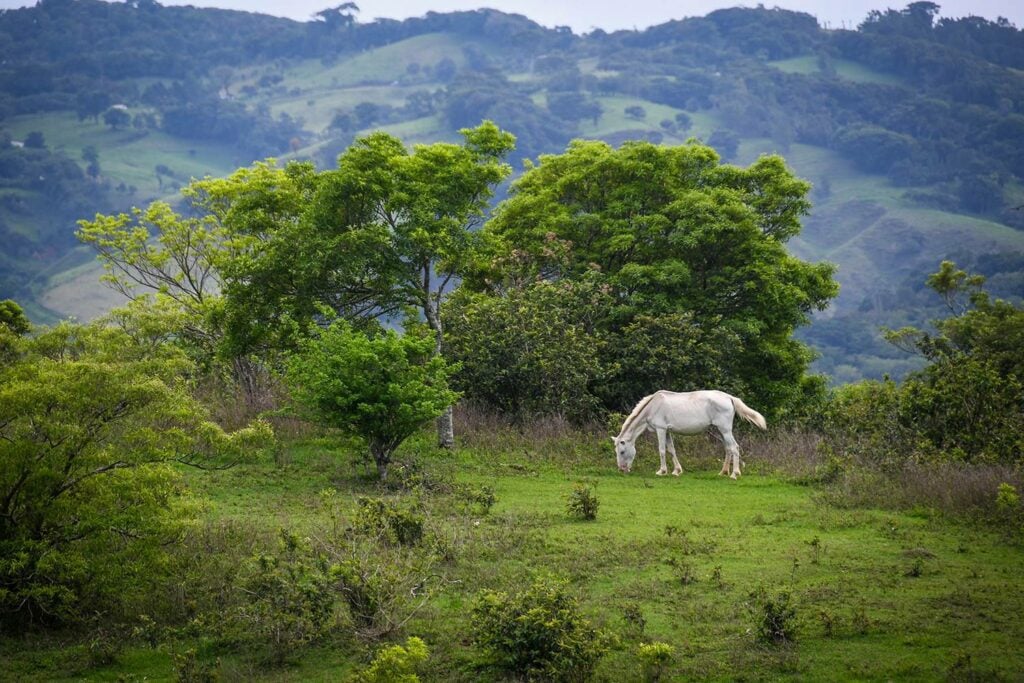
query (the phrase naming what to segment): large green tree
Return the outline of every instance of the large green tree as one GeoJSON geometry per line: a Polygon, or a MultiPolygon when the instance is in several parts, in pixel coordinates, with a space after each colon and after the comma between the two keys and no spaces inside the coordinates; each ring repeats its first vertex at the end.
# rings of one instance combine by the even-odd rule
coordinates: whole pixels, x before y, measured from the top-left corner
{"type": "MultiPolygon", "coordinates": [[[[544,156],[513,185],[511,197],[500,205],[484,230],[497,247],[499,267],[473,283],[484,287],[527,255],[534,272],[547,279],[576,278],[597,269],[607,278],[615,303],[608,325],[619,333],[646,318],[686,313],[688,325],[706,337],[734,338],[733,347],[720,350],[730,386],[741,388],[771,414],[780,415],[807,390],[805,373],[812,353],[791,335],[817,309],[823,309],[837,292],[831,264],[808,264],[787,253],[785,243],[800,231],[800,218],[809,208],[807,183],[793,176],[779,156],[764,156],[746,168],[722,164],[714,150],[702,144],[663,148],[646,142],[630,142],[617,149],[598,141],[575,141],[564,154],[544,156]]],[[[608,399],[617,409],[658,388],[697,389],[683,377],[675,387],[639,386],[608,399]]]]}
{"type": "MultiPolygon", "coordinates": [[[[358,140],[339,159],[337,169],[316,173],[310,165],[294,164],[279,170],[265,164],[242,170],[227,179],[200,181],[193,186],[230,235],[236,253],[223,268],[226,324],[230,339],[243,346],[276,342],[315,323],[322,305],[350,319],[392,317],[414,310],[434,332],[435,354],[442,352],[444,333],[440,312],[450,283],[464,271],[475,253],[477,239],[472,229],[481,222],[494,187],[512,171],[501,159],[514,147],[514,137],[489,121],[475,128],[462,130],[462,144],[438,142],[409,149],[396,137],[380,131],[358,140]]],[[[453,438],[450,409],[439,420],[440,442],[449,447],[453,438]]]]}
{"type": "Polygon", "coordinates": [[[188,506],[175,463],[207,468],[227,466],[240,459],[256,456],[271,434],[264,422],[228,435],[209,419],[208,413],[190,396],[190,361],[146,321],[123,313],[108,321],[86,326],[66,324],[15,340],[13,351],[0,367],[0,624],[39,620],[65,621],[126,606],[156,581],[165,548],[182,532],[188,506]]]}

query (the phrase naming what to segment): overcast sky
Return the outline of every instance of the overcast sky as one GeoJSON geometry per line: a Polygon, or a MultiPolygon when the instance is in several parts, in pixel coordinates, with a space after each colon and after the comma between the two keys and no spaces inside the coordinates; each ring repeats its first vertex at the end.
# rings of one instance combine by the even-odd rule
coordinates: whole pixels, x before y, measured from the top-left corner
{"type": "MultiPolygon", "coordinates": [[[[578,34],[597,28],[608,30],[641,28],[689,16],[701,16],[717,8],[739,6],[756,6],[757,2],[737,2],[725,0],[603,0],[584,2],[580,0],[395,0],[357,0],[360,21],[370,21],[376,17],[403,18],[421,16],[428,11],[444,12],[488,7],[525,15],[545,26],[568,25],[578,34]]],[[[768,0],[764,5],[811,13],[823,25],[834,28],[855,28],[871,9],[902,8],[912,0],[861,0],[768,0]]],[[[317,11],[342,4],[343,0],[158,0],[164,5],[186,5],[218,7],[270,14],[305,21],[317,11]]],[[[1004,16],[1019,28],[1024,27],[1024,0],[938,0],[941,16],[956,17],[976,15],[992,20],[1004,16]]],[[[20,0],[0,0],[0,8],[30,7],[35,2],[20,0]]]]}

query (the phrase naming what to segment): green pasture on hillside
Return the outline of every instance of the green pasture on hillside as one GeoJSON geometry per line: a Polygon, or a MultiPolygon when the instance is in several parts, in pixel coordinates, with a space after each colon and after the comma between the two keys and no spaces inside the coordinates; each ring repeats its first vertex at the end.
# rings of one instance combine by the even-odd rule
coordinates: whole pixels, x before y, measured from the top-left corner
{"type": "Polygon", "coordinates": [[[129,203],[142,205],[158,198],[169,198],[177,194],[172,185],[184,185],[192,178],[226,175],[239,166],[247,165],[252,160],[242,159],[226,145],[184,140],[170,136],[160,131],[129,128],[114,131],[104,124],[90,120],[80,121],[73,112],[59,112],[50,114],[13,117],[3,123],[3,129],[9,132],[15,140],[21,140],[31,131],[42,131],[47,148],[62,152],[84,169],[86,164],[82,159],[82,150],[91,145],[98,151],[102,178],[116,186],[120,183],[136,187],[136,193],[126,198],[129,203]],[[155,172],[156,165],[165,165],[173,171],[174,178],[164,177],[161,187],[155,172]]]}
{"type": "MultiPolygon", "coordinates": [[[[756,452],[747,451],[748,472],[736,482],[719,476],[719,447],[698,437],[679,442],[686,469],[681,477],[656,477],[657,458],[651,442],[643,441],[633,475],[620,475],[602,436],[555,440],[542,447],[502,434],[450,454],[436,451],[426,433],[401,449],[399,460],[413,461],[428,489],[422,493],[430,536],[441,538],[451,557],[436,568],[440,591],[393,640],[420,635],[432,650],[423,681],[491,681],[473,646],[469,609],[481,589],[519,591],[540,575],[565,579],[591,621],[619,638],[597,669],[597,681],[641,681],[637,649],[640,642],[663,641],[676,648],[667,680],[942,680],[953,674],[977,676],[971,680],[1013,680],[1024,670],[1024,619],[1024,579],[1019,531],[964,526],[925,509],[906,512],[836,505],[821,487],[797,484],[766,472],[756,452]],[[766,646],[755,641],[757,592],[773,596],[788,592],[796,611],[797,641],[787,646],[766,646]],[[493,487],[497,501],[488,515],[461,508],[442,482],[493,487]],[[580,521],[566,515],[566,495],[580,479],[589,483],[601,501],[596,521],[580,521]],[[647,624],[640,630],[623,615],[638,608],[647,624]]],[[[294,443],[279,454],[280,464],[265,462],[213,473],[187,473],[192,490],[207,501],[205,522],[253,525],[270,535],[282,527],[315,537],[329,524],[321,498],[327,489],[351,511],[358,495],[382,495],[354,452],[321,438],[294,443]]],[[[191,646],[187,635],[156,648],[133,644],[114,665],[87,668],[59,640],[3,641],[0,651],[19,680],[173,680],[172,654],[191,646]]],[[[340,645],[322,645],[301,653],[284,669],[264,669],[248,664],[240,653],[199,646],[204,661],[218,660],[227,680],[336,681],[362,666],[374,646],[342,638],[340,645]]]]}
{"type": "MultiPolygon", "coordinates": [[[[905,82],[897,76],[877,71],[856,61],[841,59],[832,59],[832,64],[835,69],[837,76],[846,80],[857,82],[899,85],[905,82]]],[[[821,73],[818,63],[818,57],[809,55],[768,62],[768,64],[784,72],[808,75],[821,73]]]]}

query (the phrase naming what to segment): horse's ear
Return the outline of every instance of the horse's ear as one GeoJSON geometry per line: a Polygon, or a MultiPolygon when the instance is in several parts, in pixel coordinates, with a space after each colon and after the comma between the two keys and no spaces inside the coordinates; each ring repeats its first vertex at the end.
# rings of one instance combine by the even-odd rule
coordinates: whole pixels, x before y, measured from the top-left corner
{"type": "Polygon", "coordinates": [[[613,443],[616,443],[616,437],[610,437],[610,438],[613,443]]]}

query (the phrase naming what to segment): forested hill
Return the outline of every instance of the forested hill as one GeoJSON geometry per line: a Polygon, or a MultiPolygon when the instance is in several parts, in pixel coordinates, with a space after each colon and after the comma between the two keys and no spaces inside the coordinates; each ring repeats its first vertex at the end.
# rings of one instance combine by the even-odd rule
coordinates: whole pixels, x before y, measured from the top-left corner
{"type": "Polygon", "coordinates": [[[811,181],[814,207],[792,248],[804,259],[835,261],[843,290],[834,307],[803,333],[824,354],[820,366],[840,381],[905,371],[912,363],[878,338],[877,327],[926,322],[940,304],[919,285],[944,257],[987,276],[993,294],[1020,298],[1024,285],[1024,32],[1003,21],[937,19],[938,5],[926,2],[870,14],[855,31],[822,29],[811,15],[780,10],[731,8],[638,31],[574,35],[567,27],[544,28],[524,17],[488,10],[427,15],[417,19],[362,22],[352,3],[325,9],[307,23],[242,12],[163,6],[153,1],[43,0],[36,7],[0,13],[0,295],[24,301],[36,318],[96,312],[72,295],[97,291],[90,253],[75,247],[74,220],[174,196],[191,177],[222,174],[266,156],[313,159],[325,167],[360,133],[381,127],[413,143],[447,138],[487,117],[517,135],[517,161],[560,150],[574,137],[602,138],[615,145],[633,137],[680,145],[693,136],[713,145],[726,161],[747,164],[763,152],[781,152],[797,174],[811,181]]]}

